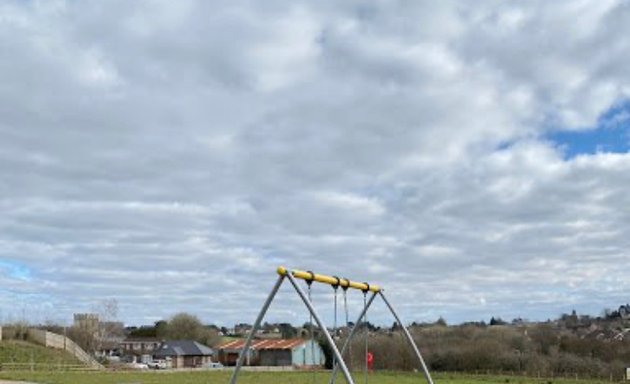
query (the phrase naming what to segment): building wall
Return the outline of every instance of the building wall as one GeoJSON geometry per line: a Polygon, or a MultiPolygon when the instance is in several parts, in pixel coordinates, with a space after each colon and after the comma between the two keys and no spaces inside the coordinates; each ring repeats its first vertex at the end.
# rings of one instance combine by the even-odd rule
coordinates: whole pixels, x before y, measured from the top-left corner
{"type": "Polygon", "coordinates": [[[171,358],[171,368],[189,368],[202,367],[209,364],[212,360],[212,356],[175,356],[171,358]]]}
{"type": "Polygon", "coordinates": [[[150,353],[156,350],[159,346],[160,342],[156,340],[123,340],[119,344],[124,351],[129,354],[137,354],[150,353]]]}
{"type": "Polygon", "coordinates": [[[191,368],[200,367],[201,367],[208,364],[212,361],[211,356],[185,356],[183,360],[183,367],[191,368]]]}
{"type": "Polygon", "coordinates": [[[261,350],[259,354],[261,366],[288,366],[292,365],[292,352],[288,350],[261,350]]]}
{"type": "Polygon", "coordinates": [[[218,361],[224,365],[225,366],[235,366],[239,356],[239,352],[230,352],[222,350],[218,350],[218,361]]]}
{"type": "Polygon", "coordinates": [[[318,343],[311,340],[310,340],[292,350],[292,365],[299,366],[319,366],[325,364],[325,358],[322,349],[318,343]]]}
{"type": "Polygon", "coordinates": [[[176,357],[172,357],[171,364],[172,364],[172,368],[183,368],[184,366],[184,358],[181,356],[174,356],[176,357]]]}
{"type": "MultiPolygon", "coordinates": [[[[245,358],[244,365],[259,366],[322,366],[325,362],[325,357],[322,349],[318,343],[306,339],[303,343],[291,350],[275,349],[266,349],[254,350],[250,349],[248,354],[249,358],[245,358]]],[[[234,366],[238,358],[240,350],[230,349],[219,349],[217,356],[219,362],[226,366],[234,366]]]]}

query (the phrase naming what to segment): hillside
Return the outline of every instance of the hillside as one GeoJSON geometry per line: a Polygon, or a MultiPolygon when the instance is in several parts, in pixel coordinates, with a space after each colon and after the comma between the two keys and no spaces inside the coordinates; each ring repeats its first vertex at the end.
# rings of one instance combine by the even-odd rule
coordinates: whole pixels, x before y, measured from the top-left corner
{"type": "Polygon", "coordinates": [[[3,369],[17,369],[21,368],[34,369],[51,369],[55,367],[68,366],[82,366],[83,364],[70,354],[64,351],[45,347],[24,341],[10,340],[0,341],[0,364],[3,369]]]}

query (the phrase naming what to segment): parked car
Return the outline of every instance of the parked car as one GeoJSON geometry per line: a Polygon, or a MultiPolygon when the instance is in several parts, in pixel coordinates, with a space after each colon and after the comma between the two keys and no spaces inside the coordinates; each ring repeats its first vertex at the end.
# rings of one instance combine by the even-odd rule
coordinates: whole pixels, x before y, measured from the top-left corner
{"type": "Polygon", "coordinates": [[[211,362],[205,367],[213,369],[223,368],[225,366],[219,362],[211,362]]]}
{"type": "Polygon", "coordinates": [[[153,369],[166,369],[167,367],[167,365],[165,361],[161,360],[156,360],[147,363],[148,368],[153,369]]]}
{"type": "Polygon", "coordinates": [[[132,369],[145,370],[149,369],[148,365],[147,364],[134,362],[135,363],[131,363],[127,366],[132,369]]]}

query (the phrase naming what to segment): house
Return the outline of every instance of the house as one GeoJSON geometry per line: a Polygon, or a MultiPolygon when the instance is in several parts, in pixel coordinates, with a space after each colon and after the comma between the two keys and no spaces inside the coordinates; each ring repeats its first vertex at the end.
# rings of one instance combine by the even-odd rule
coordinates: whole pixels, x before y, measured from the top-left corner
{"type": "Polygon", "coordinates": [[[96,357],[106,358],[114,356],[121,356],[124,352],[121,346],[124,341],[124,338],[119,336],[109,336],[104,338],[103,338],[99,344],[95,353],[96,357]]]}
{"type": "Polygon", "coordinates": [[[136,356],[149,354],[149,355],[153,354],[156,349],[160,346],[161,342],[159,339],[153,338],[128,338],[119,343],[119,349],[123,351],[121,352],[126,355],[136,355],[136,356]]]}
{"type": "Polygon", "coordinates": [[[252,329],[252,325],[244,323],[240,323],[235,325],[233,330],[231,334],[236,335],[244,336],[248,334],[251,330],[252,329]]]}
{"type": "MultiPolygon", "coordinates": [[[[318,343],[311,340],[295,338],[291,339],[276,339],[254,340],[245,361],[245,365],[260,366],[288,366],[305,367],[320,366],[324,364],[325,360],[322,348],[318,343]]],[[[245,343],[245,339],[238,339],[223,344],[218,347],[218,354],[219,362],[227,366],[234,366],[245,343]]]]}
{"type": "Polygon", "coordinates": [[[163,341],[153,354],[153,357],[158,360],[171,360],[171,368],[193,368],[205,366],[212,362],[212,357],[214,356],[214,352],[211,348],[192,340],[172,340],[172,341],[163,341]]]}

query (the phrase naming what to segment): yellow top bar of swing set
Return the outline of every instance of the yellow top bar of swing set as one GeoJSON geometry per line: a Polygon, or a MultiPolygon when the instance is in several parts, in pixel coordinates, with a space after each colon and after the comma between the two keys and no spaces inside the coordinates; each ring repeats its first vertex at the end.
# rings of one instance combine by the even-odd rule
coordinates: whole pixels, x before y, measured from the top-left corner
{"type": "Polygon", "coordinates": [[[331,285],[339,284],[339,286],[343,288],[347,287],[364,291],[370,291],[376,293],[382,291],[379,286],[366,283],[357,282],[344,278],[339,278],[331,276],[312,273],[308,271],[294,270],[289,270],[286,268],[281,266],[277,268],[277,273],[282,276],[286,276],[290,272],[293,277],[309,281],[314,281],[331,285]]]}

